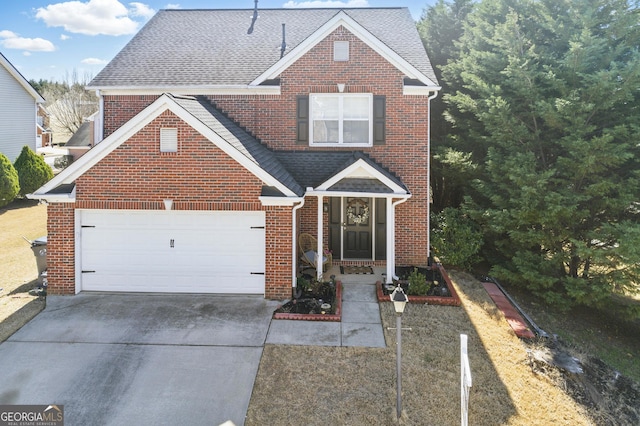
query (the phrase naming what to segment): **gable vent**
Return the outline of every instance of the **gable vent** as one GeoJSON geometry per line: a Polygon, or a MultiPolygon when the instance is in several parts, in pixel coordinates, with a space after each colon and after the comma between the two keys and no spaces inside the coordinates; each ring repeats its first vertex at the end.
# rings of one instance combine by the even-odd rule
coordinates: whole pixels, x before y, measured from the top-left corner
{"type": "Polygon", "coordinates": [[[177,132],[177,128],[160,128],[160,152],[177,152],[178,144],[177,132]]]}
{"type": "Polygon", "coordinates": [[[349,41],[334,41],[334,61],[349,61],[349,41]]]}

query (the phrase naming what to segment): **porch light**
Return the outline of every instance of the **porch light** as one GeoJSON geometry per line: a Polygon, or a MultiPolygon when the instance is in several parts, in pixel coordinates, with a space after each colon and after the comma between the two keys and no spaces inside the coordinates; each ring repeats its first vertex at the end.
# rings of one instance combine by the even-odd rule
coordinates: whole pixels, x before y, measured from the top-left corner
{"type": "Polygon", "coordinates": [[[408,298],[404,291],[399,284],[391,294],[390,298],[394,305],[395,312],[399,315],[403,314],[407,301],[408,303],[408,298]]]}

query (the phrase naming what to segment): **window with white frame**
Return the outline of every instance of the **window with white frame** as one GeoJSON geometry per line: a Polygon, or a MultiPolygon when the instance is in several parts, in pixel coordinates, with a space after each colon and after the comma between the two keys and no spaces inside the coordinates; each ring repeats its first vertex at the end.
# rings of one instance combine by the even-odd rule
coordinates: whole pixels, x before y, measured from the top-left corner
{"type": "Polygon", "coordinates": [[[373,114],[373,96],[369,94],[347,94],[333,93],[331,94],[310,94],[310,115],[311,119],[310,134],[310,145],[325,145],[372,146],[373,114]]]}

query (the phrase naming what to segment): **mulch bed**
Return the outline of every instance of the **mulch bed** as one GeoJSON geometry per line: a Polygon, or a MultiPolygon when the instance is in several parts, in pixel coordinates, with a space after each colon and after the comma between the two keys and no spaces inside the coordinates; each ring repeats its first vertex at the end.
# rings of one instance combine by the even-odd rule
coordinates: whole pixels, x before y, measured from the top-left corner
{"type": "MultiPolygon", "coordinates": [[[[422,268],[418,268],[420,272],[433,279],[432,275],[444,280],[450,296],[426,295],[408,295],[409,303],[427,304],[453,306],[460,306],[460,299],[456,292],[446,271],[440,263],[432,266],[431,270],[422,268]]],[[[387,290],[380,280],[376,284],[378,302],[390,302],[390,294],[393,290],[387,290]]],[[[402,282],[403,275],[406,276],[407,272],[414,268],[403,268],[402,273],[398,273],[402,282]]]]}
{"type": "MultiPolygon", "coordinates": [[[[273,315],[273,319],[301,320],[314,321],[334,321],[341,322],[342,288],[342,281],[336,281],[335,286],[335,295],[333,299],[329,299],[324,296],[323,302],[332,304],[331,313],[303,313],[287,312],[294,307],[291,305],[297,304],[298,300],[294,299],[284,304],[277,308],[273,315]]],[[[305,296],[307,299],[313,299],[313,297],[305,296]]]]}

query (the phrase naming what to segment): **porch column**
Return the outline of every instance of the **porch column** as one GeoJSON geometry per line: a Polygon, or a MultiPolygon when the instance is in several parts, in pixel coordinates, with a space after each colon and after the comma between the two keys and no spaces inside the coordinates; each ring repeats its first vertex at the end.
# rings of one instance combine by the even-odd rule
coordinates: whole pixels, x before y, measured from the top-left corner
{"type": "Polygon", "coordinates": [[[319,194],[317,202],[317,243],[318,243],[316,252],[317,254],[316,262],[316,266],[317,280],[320,281],[323,273],[323,258],[324,254],[323,247],[323,196],[319,194]]]}
{"type": "Polygon", "coordinates": [[[387,238],[386,243],[387,260],[386,265],[386,284],[392,283],[395,272],[395,206],[392,201],[392,198],[387,198],[386,201],[387,218],[386,225],[387,238]]]}

